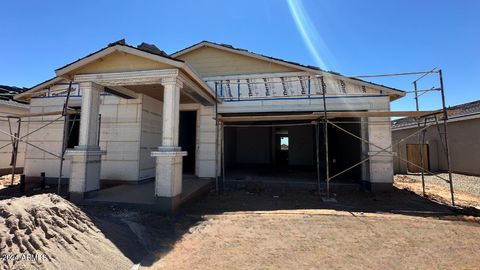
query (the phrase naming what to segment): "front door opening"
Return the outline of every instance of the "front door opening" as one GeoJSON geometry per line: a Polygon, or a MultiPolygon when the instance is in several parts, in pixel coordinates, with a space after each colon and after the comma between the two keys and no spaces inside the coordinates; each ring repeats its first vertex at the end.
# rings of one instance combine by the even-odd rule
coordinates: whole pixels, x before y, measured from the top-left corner
{"type": "Polygon", "coordinates": [[[187,155],[183,159],[183,172],[188,173],[195,174],[195,167],[196,145],[196,125],[197,111],[181,111],[180,114],[179,139],[179,144],[182,150],[183,151],[187,151],[187,155]]]}
{"type": "MultiPolygon", "coordinates": [[[[64,132],[67,132],[67,141],[66,148],[73,148],[79,144],[80,119],[80,113],[75,113],[77,114],[68,114],[67,117],[67,130],[64,132]]],[[[80,107],[73,107],[73,109],[78,109],[79,111],[80,107]]]]}

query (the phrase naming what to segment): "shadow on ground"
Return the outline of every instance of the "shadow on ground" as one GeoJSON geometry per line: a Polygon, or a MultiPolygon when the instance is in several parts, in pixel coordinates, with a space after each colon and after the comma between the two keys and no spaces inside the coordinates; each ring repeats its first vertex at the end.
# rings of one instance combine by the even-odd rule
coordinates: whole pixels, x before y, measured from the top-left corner
{"type": "Polygon", "coordinates": [[[315,189],[298,188],[290,187],[267,187],[253,183],[245,185],[243,188],[227,189],[221,194],[217,195],[213,192],[204,198],[184,209],[184,213],[201,215],[208,214],[219,214],[224,212],[247,211],[266,211],[281,210],[304,209],[327,209],[343,211],[366,212],[372,213],[385,212],[416,216],[436,216],[462,214],[476,215],[480,215],[478,209],[466,209],[456,208],[430,200],[410,191],[394,187],[392,190],[383,192],[341,191],[332,191],[337,202],[324,202],[315,189]]]}

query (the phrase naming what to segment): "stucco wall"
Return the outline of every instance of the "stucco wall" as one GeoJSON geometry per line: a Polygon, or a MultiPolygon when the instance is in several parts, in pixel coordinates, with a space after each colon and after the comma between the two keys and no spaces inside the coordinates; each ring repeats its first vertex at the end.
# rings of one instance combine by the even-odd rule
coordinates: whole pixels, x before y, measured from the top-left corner
{"type": "MultiPolygon", "coordinates": [[[[480,141],[479,137],[480,131],[480,118],[465,120],[458,119],[449,121],[448,126],[448,130],[449,144],[451,156],[452,168],[453,172],[476,175],[480,175],[480,141]]],[[[439,136],[437,126],[430,126],[425,134],[425,141],[429,146],[429,161],[430,167],[433,172],[438,171],[444,171],[448,170],[445,152],[442,146],[443,135],[439,136]]],[[[394,150],[400,156],[406,159],[406,144],[419,144],[419,137],[415,135],[399,145],[394,150]]],[[[409,128],[411,129],[393,130],[393,138],[394,142],[398,141],[407,136],[415,132],[418,128],[409,128]]],[[[395,173],[407,173],[407,163],[399,159],[395,159],[394,166],[395,173]]],[[[443,133],[443,124],[439,124],[440,131],[443,133]]]]}

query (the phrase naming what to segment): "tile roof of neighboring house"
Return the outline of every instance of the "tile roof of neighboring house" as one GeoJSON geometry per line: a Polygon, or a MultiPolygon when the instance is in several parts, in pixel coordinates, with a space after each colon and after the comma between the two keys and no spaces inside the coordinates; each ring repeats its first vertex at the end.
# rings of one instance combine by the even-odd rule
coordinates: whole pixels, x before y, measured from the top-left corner
{"type": "Polygon", "coordinates": [[[18,94],[27,90],[29,89],[25,88],[22,88],[13,86],[1,85],[0,86],[0,100],[12,100],[14,95],[18,94]]]}
{"type": "Polygon", "coordinates": [[[347,77],[351,79],[378,86],[388,88],[392,90],[401,92],[405,92],[405,91],[395,88],[375,83],[368,81],[362,80],[358,78],[345,76],[340,73],[332,71],[328,71],[324,70],[319,67],[310,65],[305,65],[295,62],[269,56],[249,51],[250,50],[235,47],[229,44],[225,44],[217,43],[205,40],[194,44],[188,47],[175,52],[169,55],[172,56],[182,52],[190,49],[201,44],[211,44],[224,47],[230,49],[248,53],[273,60],[282,62],[293,65],[328,73],[340,76],[347,77]]]}
{"type": "Polygon", "coordinates": [[[19,108],[28,109],[29,107],[29,105],[24,103],[12,100],[6,100],[0,99],[0,106],[6,106],[19,108]]]}
{"type": "MultiPolygon", "coordinates": [[[[480,100],[470,102],[461,104],[453,106],[447,108],[447,112],[449,119],[453,119],[463,117],[480,114],[480,100]]],[[[399,119],[392,121],[392,126],[394,129],[399,128],[412,127],[417,125],[417,119],[413,117],[408,117],[399,119]]],[[[427,118],[427,123],[431,123],[435,122],[435,119],[432,115],[427,118]]],[[[438,120],[442,120],[440,118],[444,118],[441,116],[438,120]]],[[[422,123],[423,125],[424,121],[423,119],[422,123]]]]}

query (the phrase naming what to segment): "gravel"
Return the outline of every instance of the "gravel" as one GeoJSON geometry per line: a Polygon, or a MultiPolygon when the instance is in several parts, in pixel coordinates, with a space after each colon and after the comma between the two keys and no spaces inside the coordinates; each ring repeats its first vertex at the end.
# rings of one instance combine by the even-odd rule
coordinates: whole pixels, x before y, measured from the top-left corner
{"type": "MultiPolygon", "coordinates": [[[[480,176],[472,176],[453,173],[452,176],[453,180],[454,190],[460,190],[472,194],[480,196],[480,176]]],[[[435,176],[439,176],[445,179],[448,179],[448,173],[441,173],[434,175],[425,175],[425,184],[428,185],[430,184],[437,185],[444,187],[449,188],[449,184],[445,181],[435,176]]],[[[409,174],[407,175],[396,175],[396,181],[405,181],[407,182],[413,180],[415,182],[421,182],[421,174],[409,174]],[[408,181],[407,177],[410,179],[412,179],[408,181]]]]}

